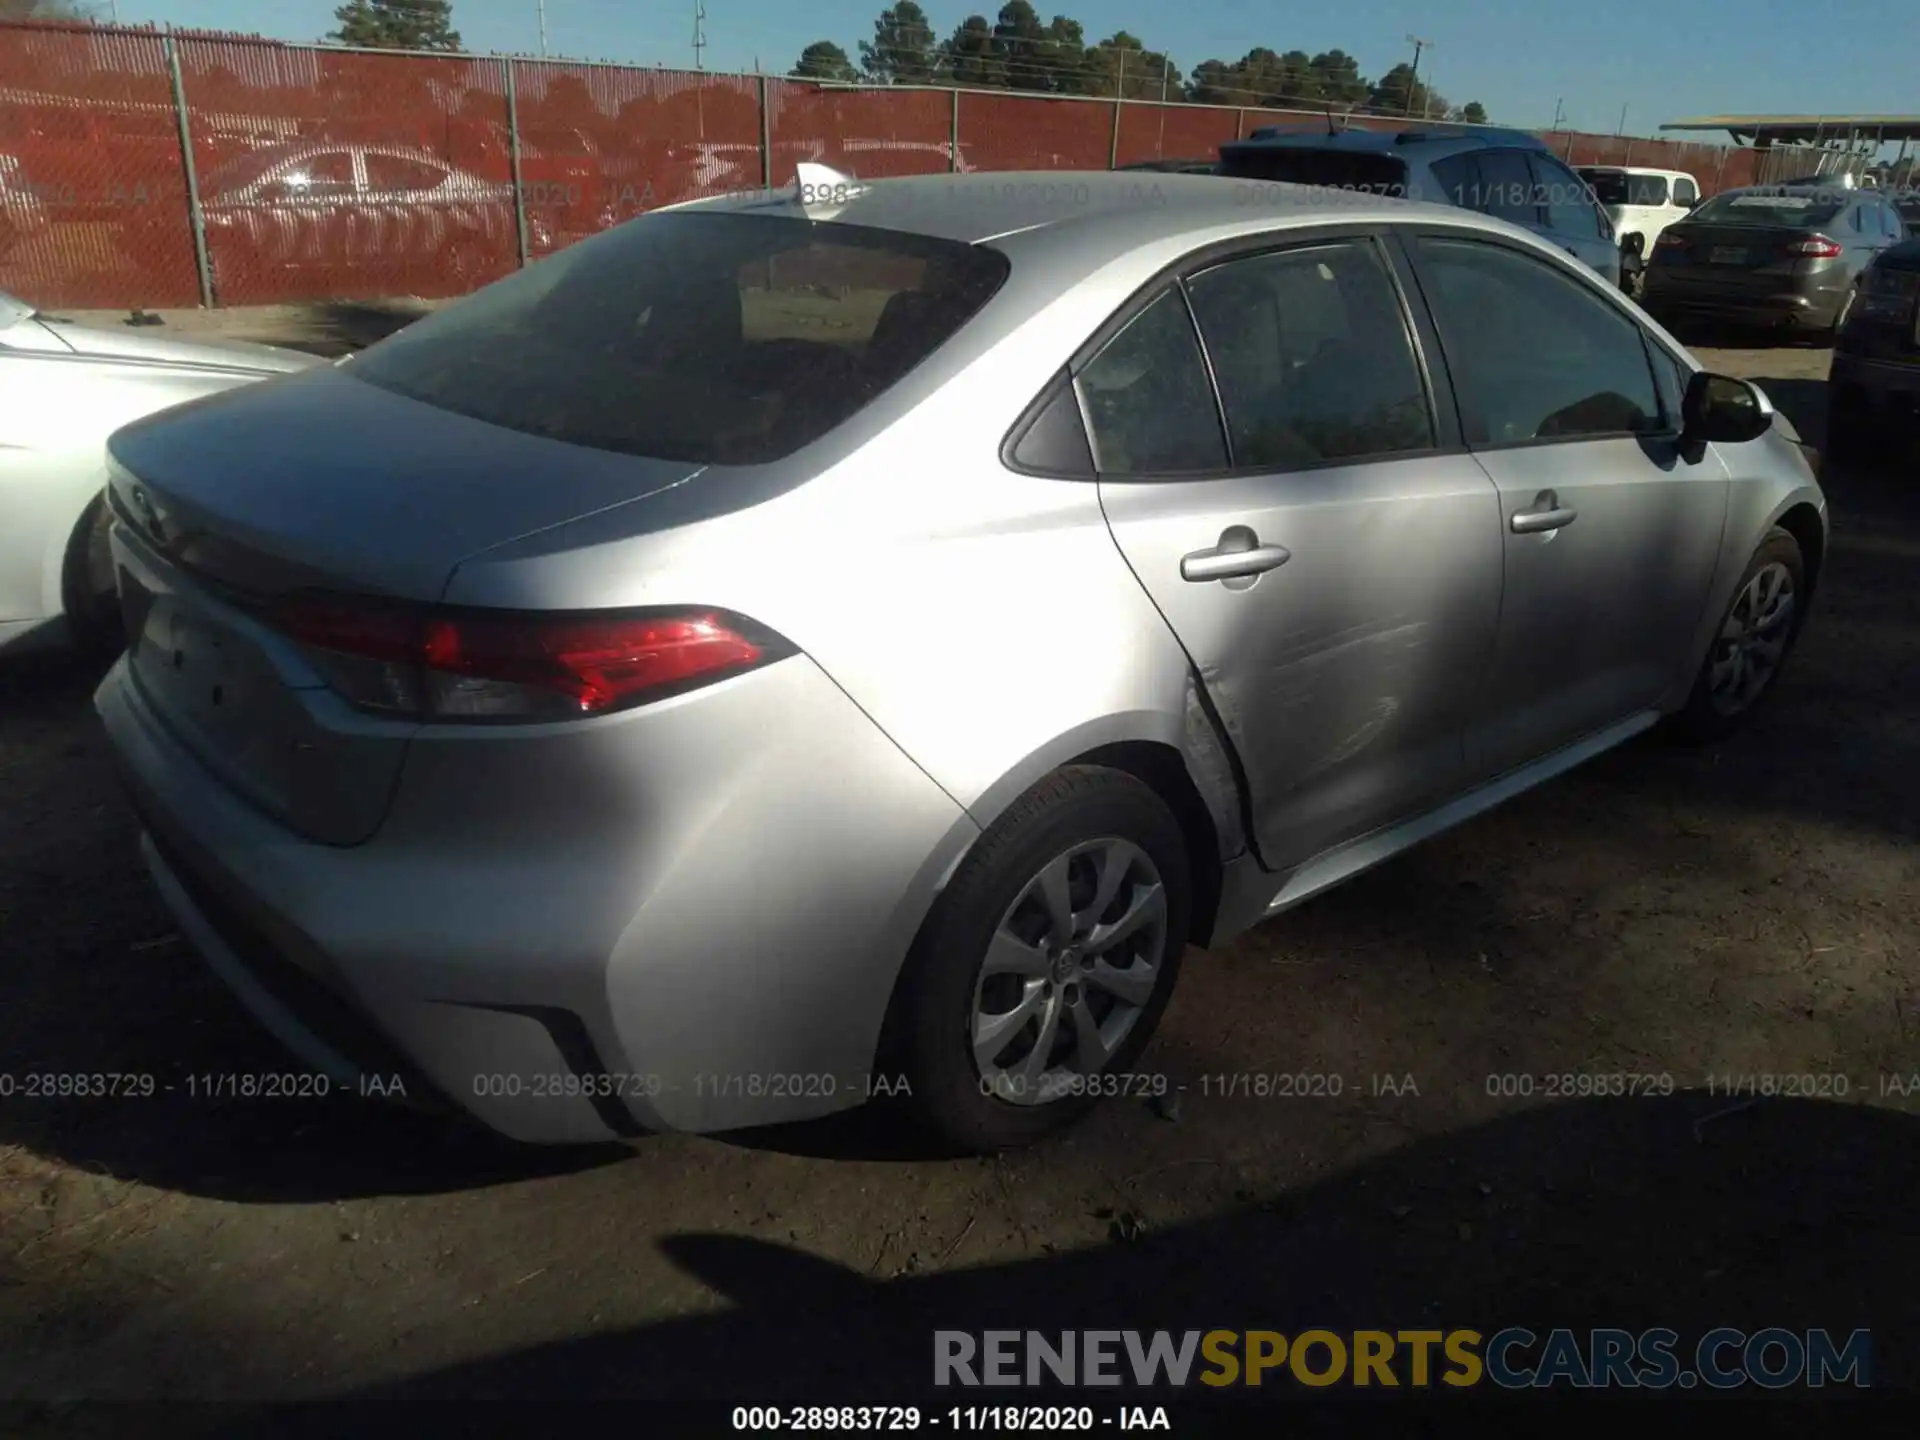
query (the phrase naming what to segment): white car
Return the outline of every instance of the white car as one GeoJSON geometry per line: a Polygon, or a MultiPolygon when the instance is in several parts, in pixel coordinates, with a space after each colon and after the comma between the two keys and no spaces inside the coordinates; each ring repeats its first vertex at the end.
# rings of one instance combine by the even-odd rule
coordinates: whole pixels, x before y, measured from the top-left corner
{"type": "Polygon", "coordinates": [[[196,343],[144,330],[110,330],[60,321],[0,292],[0,649],[68,638],[90,647],[107,647],[118,641],[119,620],[101,496],[106,478],[105,440],[116,428],[161,409],[276,374],[302,370],[325,362],[299,352],[235,343],[196,343]]]}
{"type": "Polygon", "coordinates": [[[1622,250],[1623,259],[1630,253],[1641,260],[1650,255],[1661,232],[1690,213],[1700,203],[1701,195],[1697,180],[1688,172],[1628,166],[1578,166],[1578,174],[1590,185],[1613,225],[1616,239],[1622,250]]]}

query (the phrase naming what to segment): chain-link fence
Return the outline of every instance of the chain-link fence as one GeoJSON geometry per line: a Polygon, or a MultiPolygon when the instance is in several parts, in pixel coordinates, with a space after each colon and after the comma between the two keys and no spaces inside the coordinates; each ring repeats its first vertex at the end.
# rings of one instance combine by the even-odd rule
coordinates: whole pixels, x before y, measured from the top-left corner
{"type": "MultiPolygon", "coordinates": [[[[1202,160],[1263,124],[1326,123],[1318,112],[915,87],[823,86],[797,80],[527,59],[375,52],[247,39],[33,22],[0,24],[0,288],[42,305],[128,307],[458,294],[640,212],[698,196],[791,183],[797,163],[816,160],[869,179],[945,171],[1103,169],[1159,160],[1202,160]]],[[[1573,164],[1634,164],[1690,171],[1707,191],[1753,182],[1761,173],[1753,149],[1551,131],[1546,141],[1573,164]]],[[[1406,128],[1404,117],[1352,115],[1340,122],[1363,128],[1406,128]]]]}

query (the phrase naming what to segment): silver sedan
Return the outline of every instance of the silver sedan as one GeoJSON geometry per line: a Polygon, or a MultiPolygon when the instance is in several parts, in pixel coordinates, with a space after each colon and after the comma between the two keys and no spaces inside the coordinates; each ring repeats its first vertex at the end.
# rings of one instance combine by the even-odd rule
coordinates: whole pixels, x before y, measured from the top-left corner
{"type": "Polygon", "coordinates": [[[297,352],[233,343],[198,343],[136,329],[110,329],[76,324],[41,313],[25,302],[0,293],[0,648],[74,639],[93,647],[117,644],[119,621],[103,497],[106,474],[106,437],[122,424],[157,410],[273,375],[311,367],[319,361],[297,352]]]}
{"type": "Polygon", "coordinates": [[[805,166],[793,191],[657,211],[542,262],[331,368],[132,426],[113,439],[114,545],[134,644],[96,698],[144,821],[146,861],[186,934],[268,1028],[340,1085],[394,1077],[524,1140],[569,1141],[804,1119],[887,1094],[968,1147],[1021,1143],[1132,1084],[1182,960],[1658,723],[1697,739],[1728,735],[1768,692],[1804,620],[1826,553],[1826,504],[1796,435],[1754,385],[1708,374],[1615,288],[1528,232],[1460,210],[1204,176],[1052,173],[859,182],[805,166]]]}

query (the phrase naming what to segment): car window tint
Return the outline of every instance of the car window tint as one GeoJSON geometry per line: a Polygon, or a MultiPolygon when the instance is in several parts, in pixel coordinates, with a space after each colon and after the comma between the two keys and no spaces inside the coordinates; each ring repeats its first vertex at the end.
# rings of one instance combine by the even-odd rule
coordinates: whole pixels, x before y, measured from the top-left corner
{"type": "Polygon", "coordinates": [[[1152,302],[1123,329],[1078,376],[1078,383],[1098,468],[1103,474],[1132,475],[1218,470],[1226,467],[1227,455],[1214,394],[1186,304],[1177,290],[1169,290],[1152,302]]]}
{"type": "Polygon", "coordinates": [[[1654,430],[1661,426],[1654,382],[1638,327],[1620,310],[1550,265],[1502,247],[1476,242],[1423,238],[1418,244],[1435,292],[1433,296],[1472,442],[1492,444],[1654,430]]]}
{"type": "Polygon", "coordinates": [[[1668,178],[1660,175],[1636,175],[1629,177],[1629,203],[1636,206],[1665,206],[1668,198],[1668,178]]]}
{"type": "Polygon", "coordinates": [[[603,450],[716,465],[765,463],[788,455],[851,418],[951,338],[1005,282],[1007,257],[986,247],[831,222],[757,214],[691,213],[645,216],[574,245],[409,326],[356,356],[351,373],[360,380],[503,427],[603,450]]]}
{"type": "Polygon", "coordinates": [[[1561,235],[1588,238],[1596,237],[1602,234],[1598,213],[1586,184],[1552,157],[1537,153],[1529,157],[1536,184],[1536,200],[1544,207],[1548,228],[1561,235]]]}
{"type": "Polygon", "coordinates": [[[365,162],[368,188],[379,191],[430,190],[440,185],[447,178],[447,171],[433,164],[407,157],[374,152],[366,155],[365,162]]]}
{"type": "Polygon", "coordinates": [[[1535,196],[1535,184],[1526,152],[1513,149],[1483,151],[1480,157],[1480,199],[1474,207],[1493,217],[1524,225],[1540,224],[1540,215],[1535,196]]]}
{"type": "Polygon", "coordinates": [[[1191,280],[1189,290],[1224,406],[1235,468],[1280,469],[1428,449],[1434,444],[1431,414],[1397,292],[1374,244],[1351,241],[1236,260],[1205,272],[1191,280]]]}
{"type": "Polygon", "coordinates": [[[1681,176],[1674,180],[1672,200],[1676,204],[1686,206],[1694,204],[1697,200],[1699,194],[1696,182],[1690,177],[1681,176]]]}
{"type": "Polygon", "coordinates": [[[1407,169],[1397,156],[1369,151],[1251,143],[1223,148],[1220,173],[1232,177],[1273,181],[1402,198],[1406,195],[1407,169]]]}
{"type": "Polygon", "coordinates": [[[347,152],[323,152],[305,158],[281,171],[268,189],[275,197],[291,199],[314,198],[353,194],[354,178],[352,156],[347,152]]]}
{"type": "Polygon", "coordinates": [[[1432,162],[1430,169],[1441,190],[1453,204],[1464,208],[1481,209],[1478,156],[1471,151],[1432,162]]]}

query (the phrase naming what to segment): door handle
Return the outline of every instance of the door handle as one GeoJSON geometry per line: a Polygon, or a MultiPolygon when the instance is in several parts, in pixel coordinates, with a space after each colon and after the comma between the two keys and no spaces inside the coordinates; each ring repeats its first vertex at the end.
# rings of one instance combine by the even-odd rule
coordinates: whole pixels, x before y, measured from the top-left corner
{"type": "Polygon", "coordinates": [[[1253,577],[1279,567],[1291,558],[1291,552],[1279,545],[1262,545],[1253,531],[1246,526],[1234,526],[1225,531],[1216,547],[1189,553],[1181,558],[1180,571],[1183,580],[1199,583],[1253,577]]]}
{"type": "Polygon", "coordinates": [[[1536,534],[1556,531],[1572,523],[1578,516],[1574,509],[1561,506],[1555,493],[1550,490],[1539,493],[1533,503],[1535,509],[1515,512],[1510,519],[1510,528],[1514,534],[1536,534]]]}

